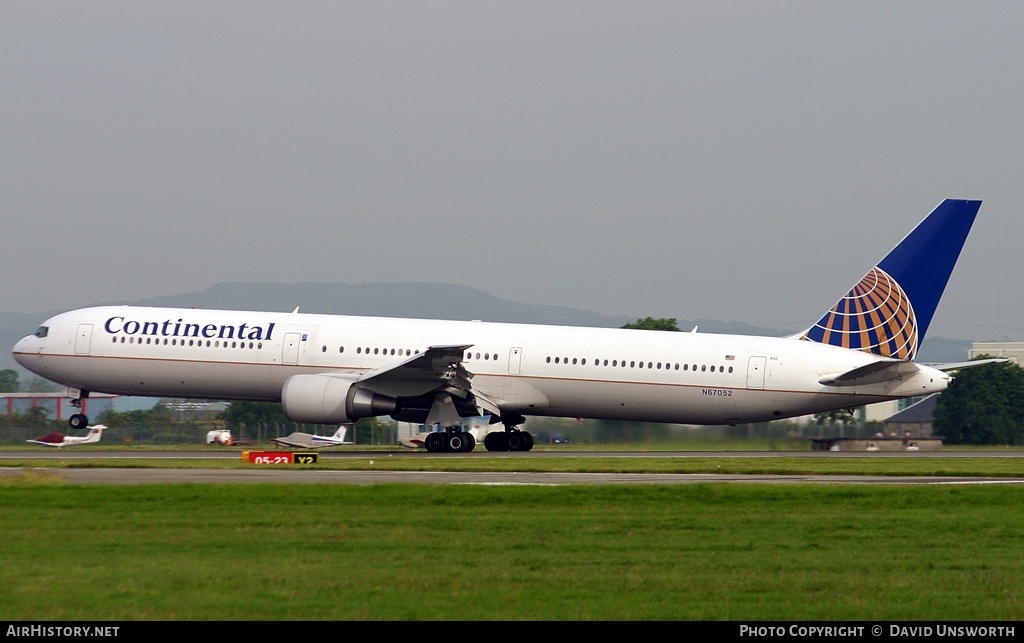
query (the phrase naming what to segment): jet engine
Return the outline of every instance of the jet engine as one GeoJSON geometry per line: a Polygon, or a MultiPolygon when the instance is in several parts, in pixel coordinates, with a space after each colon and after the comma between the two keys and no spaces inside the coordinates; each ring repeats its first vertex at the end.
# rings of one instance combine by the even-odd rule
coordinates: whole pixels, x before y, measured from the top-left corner
{"type": "Polygon", "coordinates": [[[299,374],[288,378],[283,386],[281,399],[284,415],[289,419],[296,422],[322,424],[339,424],[352,422],[359,418],[389,415],[395,411],[398,400],[355,386],[351,380],[331,375],[299,374]]]}

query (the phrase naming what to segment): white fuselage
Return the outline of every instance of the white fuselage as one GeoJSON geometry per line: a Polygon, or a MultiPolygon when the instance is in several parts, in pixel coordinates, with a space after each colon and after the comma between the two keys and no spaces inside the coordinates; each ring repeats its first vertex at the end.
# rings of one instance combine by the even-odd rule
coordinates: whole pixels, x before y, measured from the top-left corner
{"type": "Polygon", "coordinates": [[[433,345],[470,345],[462,363],[473,376],[472,388],[497,403],[503,413],[697,424],[731,424],[772,420],[945,390],[950,377],[925,366],[905,378],[860,386],[832,387],[818,382],[882,359],[867,353],[787,338],[517,324],[240,311],[128,307],[92,307],[58,315],[46,321],[38,334],[22,338],[13,350],[15,359],[27,369],[53,381],[85,391],[165,397],[280,401],[285,380],[296,374],[361,373],[390,366],[433,345]]]}

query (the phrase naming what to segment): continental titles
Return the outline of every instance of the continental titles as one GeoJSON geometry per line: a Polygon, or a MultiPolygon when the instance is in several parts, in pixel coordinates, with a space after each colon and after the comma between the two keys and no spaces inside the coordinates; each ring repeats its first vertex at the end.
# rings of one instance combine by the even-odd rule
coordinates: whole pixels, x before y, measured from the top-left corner
{"type": "Polygon", "coordinates": [[[140,335],[166,337],[188,337],[214,339],[271,340],[276,323],[270,323],[265,325],[242,323],[235,325],[203,324],[189,323],[180,318],[176,320],[152,321],[140,321],[127,319],[122,316],[114,316],[105,321],[104,328],[108,334],[140,335]]]}

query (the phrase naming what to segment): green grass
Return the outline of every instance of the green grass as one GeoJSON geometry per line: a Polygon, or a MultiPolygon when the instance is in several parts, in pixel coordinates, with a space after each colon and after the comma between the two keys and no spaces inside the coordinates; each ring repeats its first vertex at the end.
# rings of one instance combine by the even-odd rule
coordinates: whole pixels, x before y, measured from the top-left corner
{"type": "Polygon", "coordinates": [[[925,487],[728,484],[534,487],[286,485],[145,485],[136,487],[59,485],[44,472],[28,472],[0,486],[0,619],[202,620],[207,619],[415,619],[427,620],[536,619],[858,619],[1015,620],[1024,617],[1024,491],[1016,486],[925,487]]]}

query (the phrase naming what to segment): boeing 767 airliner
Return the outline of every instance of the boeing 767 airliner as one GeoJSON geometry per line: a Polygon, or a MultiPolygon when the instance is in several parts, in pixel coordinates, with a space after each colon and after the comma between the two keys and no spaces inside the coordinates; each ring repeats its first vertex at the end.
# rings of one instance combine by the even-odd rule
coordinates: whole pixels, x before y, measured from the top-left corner
{"type": "MultiPolygon", "coordinates": [[[[981,204],[980,200],[945,200],[806,332],[785,338],[478,322],[120,306],[84,308],[54,316],[14,346],[13,357],[29,371],[67,386],[76,406],[90,393],[281,402],[286,417],[301,423],[344,424],[365,417],[388,415],[399,421],[442,425],[446,430],[427,442],[429,451],[470,451],[475,439],[459,428],[463,417],[487,415],[506,429],[489,433],[484,442],[488,450],[531,450],[534,440],[518,426],[530,415],[697,424],[736,424],[779,419],[943,391],[962,363],[931,367],[913,361],[981,204]]],[[[86,427],[88,419],[79,412],[70,418],[72,428],[86,427]]]]}

